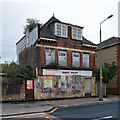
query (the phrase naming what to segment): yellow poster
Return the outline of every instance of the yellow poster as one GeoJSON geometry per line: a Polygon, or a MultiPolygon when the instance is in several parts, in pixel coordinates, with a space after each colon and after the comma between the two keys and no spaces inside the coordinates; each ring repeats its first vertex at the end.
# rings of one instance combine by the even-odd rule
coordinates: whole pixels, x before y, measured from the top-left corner
{"type": "Polygon", "coordinates": [[[52,91],[53,84],[52,79],[52,77],[50,76],[45,76],[44,79],[44,91],[52,91]]]}

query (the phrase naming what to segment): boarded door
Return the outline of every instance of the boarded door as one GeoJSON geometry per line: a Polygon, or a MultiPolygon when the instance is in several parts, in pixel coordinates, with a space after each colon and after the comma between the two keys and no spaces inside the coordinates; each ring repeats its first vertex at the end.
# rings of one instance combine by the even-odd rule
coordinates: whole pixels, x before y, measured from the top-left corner
{"type": "Polygon", "coordinates": [[[85,82],[85,93],[91,93],[91,79],[86,79],[85,82]]]}
{"type": "Polygon", "coordinates": [[[28,100],[33,100],[34,98],[34,81],[32,80],[26,80],[25,85],[25,99],[28,100]]]}

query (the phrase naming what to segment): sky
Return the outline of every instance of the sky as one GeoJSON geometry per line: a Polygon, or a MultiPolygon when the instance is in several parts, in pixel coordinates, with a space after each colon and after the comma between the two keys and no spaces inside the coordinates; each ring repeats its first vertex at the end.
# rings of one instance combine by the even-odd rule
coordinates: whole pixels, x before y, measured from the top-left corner
{"type": "Polygon", "coordinates": [[[0,3],[0,58],[1,56],[0,62],[11,61],[17,61],[16,46],[16,42],[22,38],[23,37],[24,27],[26,24],[26,19],[29,18],[38,18],[36,19],[41,21],[39,22],[44,24],[44,23],[48,21],[53,15],[53,12],[56,18],[63,22],[69,23],[80,26],[84,27],[83,32],[83,36],[92,42],[97,44],[100,40],[99,39],[99,35],[100,23],[110,15],[111,15],[112,13],[113,17],[109,19],[102,24],[102,41],[114,36],[117,37],[118,35],[118,3],[120,0],[1,0],[0,3]]]}

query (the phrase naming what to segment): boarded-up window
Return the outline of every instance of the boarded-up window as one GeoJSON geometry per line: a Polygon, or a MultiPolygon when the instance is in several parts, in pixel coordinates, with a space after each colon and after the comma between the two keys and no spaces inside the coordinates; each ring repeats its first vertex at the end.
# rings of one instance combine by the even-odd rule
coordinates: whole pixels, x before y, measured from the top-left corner
{"type": "Polygon", "coordinates": [[[80,67],[80,54],[78,53],[72,53],[72,63],[74,67],[80,67]]]}
{"type": "Polygon", "coordinates": [[[58,91],[67,91],[67,79],[66,81],[67,77],[65,76],[58,76],[58,91]]]}
{"type": "Polygon", "coordinates": [[[44,76],[43,83],[43,91],[46,92],[53,91],[53,83],[52,76],[44,76]]]}
{"type": "Polygon", "coordinates": [[[55,62],[55,50],[50,49],[46,49],[46,63],[47,65],[52,63],[55,62]]]}
{"type": "Polygon", "coordinates": [[[59,53],[58,57],[59,55],[59,65],[62,66],[67,66],[67,52],[63,51],[59,51],[58,55],[59,53]]]}
{"type": "Polygon", "coordinates": [[[80,91],[81,89],[81,76],[73,76],[72,79],[72,90],[76,91],[80,91]]]}
{"type": "Polygon", "coordinates": [[[83,67],[89,67],[89,54],[83,54],[83,67]]]}

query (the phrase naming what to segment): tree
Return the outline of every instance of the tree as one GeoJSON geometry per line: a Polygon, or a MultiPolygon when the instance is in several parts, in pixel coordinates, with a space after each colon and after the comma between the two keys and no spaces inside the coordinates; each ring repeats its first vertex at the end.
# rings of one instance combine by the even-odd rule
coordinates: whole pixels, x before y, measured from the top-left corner
{"type": "MultiPolygon", "coordinates": [[[[109,83],[110,80],[112,80],[112,78],[116,76],[117,72],[117,65],[116,67],[115,62],[111,63],[113,64],[104,63],[104,65],[102,69],[103,77],[103,82],[105,83],[109,83]]],[[[99,67],[95,67],[95,72],[96,80],[99,81],[100,79],[100,68],[99,67]]]]}
{"type": "Polygon", "coordinates": [[[2,72],[5,73],[6,73],[7,84],[8,83],[15,83],[13,84],[19,83],[23,83],[24,80],[32,79],[36,78],[35,77],[34,73],[31,67],[29,66],[18,65],[18,64],[13,61],[13,63],[12,61],[9,65],[8,63],[2,64],[2,72]]]}
{"type": "MultiPolygon", "coordinates": [[[[31,32],[37,25],[38,23],[39,25],[39,20],[31,18],[26,19],[27,21],[27,23],[24,27],[24,32],[25,34],[27,30],[28,31],[31,32]]],[[[40,26],[42,25],[41,23],[40,26]]]]}

